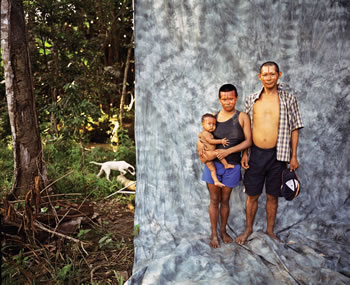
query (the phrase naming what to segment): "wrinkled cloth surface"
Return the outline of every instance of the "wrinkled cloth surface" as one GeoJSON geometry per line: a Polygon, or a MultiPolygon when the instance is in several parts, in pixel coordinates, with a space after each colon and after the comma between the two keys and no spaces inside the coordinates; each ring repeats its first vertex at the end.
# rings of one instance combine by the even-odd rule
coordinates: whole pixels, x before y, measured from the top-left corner
{"type": "MultiPolygon", "coordinates": [[[[135,223],[141,229],[135,240],[135,257],[133,273],[126,284],[350,284],[350,224],[349,220],[350,200],[349,170],[350,166],[350,116],[350,2],[342,0],[328,1],[219,0],[135,0],[136,136],[137,158],[137,185],[135,223]],[[283,242],[279,243],[269,238],[264,232],[266,224],[265,205],[265,193],[260,198],[253,233],[244,246],[221,243],[221,249],[210,249],[209,194],[205,183],[200,180],[203,167],[196,154],[197,135],[201,128],[201,115],[207,112],[217,112],[220,108],[217,91],[223,83],[233,83],[238,89],[237,109],[242,110],[245,97],[261,88],[257,75],[260,64],[269,59],[279,63],[283,81],[297,96],[305,127],[300,133],[298,152],[300,166],[298,176],[301,182],[301,194],[290,203],[280,198],[275,230],[283,242]]],[[[245,229],[245,195],[242,182],[231,194],[228,233],[234,238],[245,229]]]]}

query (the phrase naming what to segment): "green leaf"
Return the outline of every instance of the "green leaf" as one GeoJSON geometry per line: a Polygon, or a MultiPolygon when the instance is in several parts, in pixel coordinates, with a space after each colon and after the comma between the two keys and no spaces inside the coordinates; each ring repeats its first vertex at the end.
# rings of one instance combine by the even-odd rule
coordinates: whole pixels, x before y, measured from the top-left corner
{"type": "Polygon", "coordinates": [[[43,207],[42,209],[41,207],[41,212],[44,213],[45,213],[49,210],[48,209],[47,207],[43,207]]]}
{"type": "Polygon", "coordinates": [[[90,231],[92,230],[90,229],[80,229],[79,233],[78,234],[78,238],[82,237],[84,235],[90,231]]]}
{"type": "Polygon", "coordinates": [[[67,274],[68,274],[72,267],[72,264],[68,264],[66,265],[59,271],[58,276],[59,279],[63,280],[67,278],[67,274]]]}

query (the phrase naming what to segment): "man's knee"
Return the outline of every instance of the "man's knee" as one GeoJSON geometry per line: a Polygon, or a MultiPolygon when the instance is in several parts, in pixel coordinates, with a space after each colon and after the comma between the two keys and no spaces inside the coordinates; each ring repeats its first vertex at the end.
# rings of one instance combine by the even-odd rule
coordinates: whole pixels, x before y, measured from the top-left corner
{"type": "Polygon", "coordinates": [[[277,203],[278,201],[278,197],[268,194],[266,194],[267,200],[269,202],[273,203],[277,203]]]}
{"type": "Polygon", "coordinates": [[[259,195],[255,195],[251,196],[248,195],[247,202],[250,203],[256,203],[258,200],[260,196],[260,193],[259,195]]]}

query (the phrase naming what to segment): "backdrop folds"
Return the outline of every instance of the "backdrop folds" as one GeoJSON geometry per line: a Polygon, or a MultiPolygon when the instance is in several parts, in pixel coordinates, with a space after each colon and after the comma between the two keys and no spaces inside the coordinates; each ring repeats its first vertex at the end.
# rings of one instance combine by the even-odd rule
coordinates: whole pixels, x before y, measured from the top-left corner
{"type": "MultiPolygon", "coordinates": [[[[342,0],[297,1],[255,0],[206,0],[135,0],[136,116],[137,170],[137,186],[135,224],[140,226],[140,233],[135,239],[135,260],[133,274],[127,284],[320,284],[350,284],[350,227],[348,215],[350,208],[349,162],[350,144],[349,140],[350,124],[350,2],[342,0]],[[206,186],[200,179],[203,166],[196,155],[195,144],[200,127],[200,118],[203,113],[218,111],[217,89],[225,82],[237,85],[239,96],[238,109],[242,110],[243,102],[248,95],[260,88],[257,73],[259,65],[267,60],[274,60],[280,64],[282,79],[296,94],[306,127],[301,132],[298,151],[300,164],[299,177],[302,182],[301,195],[293,202],[280,201],[275,230],[285,243],[276,243],[263,234],[265,226],[265,194],[261,197],[255,225],[255,232],[244,247],[233,243],[214,250],[209,247],[210,226],[208,212],[209,198],[206,186]]],[[[234,237],[244,230],[244,194],[241,185],[232,192],[229,224],[230,234],[234,237]]]]}

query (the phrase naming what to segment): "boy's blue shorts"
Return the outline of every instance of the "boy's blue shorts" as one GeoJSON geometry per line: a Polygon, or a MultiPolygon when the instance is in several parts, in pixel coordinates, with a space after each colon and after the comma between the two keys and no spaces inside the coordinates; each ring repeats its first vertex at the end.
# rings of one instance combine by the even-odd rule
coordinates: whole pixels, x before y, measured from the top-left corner
{"type": "MultiPolygon", "coordinates": [[[[219,162],[215,161],[214,162],[216,169],[218,180],[226,186],[232,188],[237,187],[241,179],[241,167],[238,163],[234,168],[225,169],[223,165],[219,162]]],[[[202,175],[202,180],[209,184],[214,184],[210,171],[206,165],[204,165],[204,169],[202,175]]]]}

